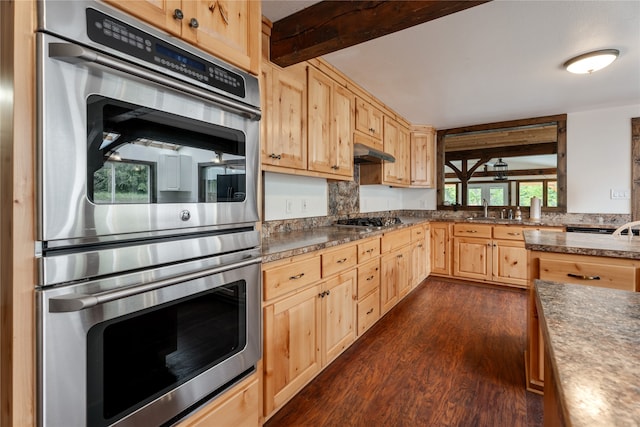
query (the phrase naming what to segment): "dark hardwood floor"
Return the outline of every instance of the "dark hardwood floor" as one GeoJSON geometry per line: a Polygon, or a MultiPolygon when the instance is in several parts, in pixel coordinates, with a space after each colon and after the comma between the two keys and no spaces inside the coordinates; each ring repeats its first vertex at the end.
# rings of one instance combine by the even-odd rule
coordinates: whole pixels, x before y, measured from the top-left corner
{"type": "Polygon", "coordinates": [[[388,313],[266,423],[266,427],[295,426],[456,426],[527,427],[542,426],[542,396],[525,391],[524,355],[526,334],[526,295],[524,291],[484,287],[430,277],[388,313]]]}

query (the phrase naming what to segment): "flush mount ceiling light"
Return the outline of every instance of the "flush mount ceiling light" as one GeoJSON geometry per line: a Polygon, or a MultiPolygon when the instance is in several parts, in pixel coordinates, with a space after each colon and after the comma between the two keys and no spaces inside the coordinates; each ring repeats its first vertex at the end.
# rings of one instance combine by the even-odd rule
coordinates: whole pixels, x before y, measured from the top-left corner
{"type": "Polygon", "coordinates": [[[619,55],[619,50],[615,49],[604,49],[583,54],[575,57],[565,62],[563,66],[568,72],[579,74],[591,73],[599,70],[611,64],[619,55]]]}

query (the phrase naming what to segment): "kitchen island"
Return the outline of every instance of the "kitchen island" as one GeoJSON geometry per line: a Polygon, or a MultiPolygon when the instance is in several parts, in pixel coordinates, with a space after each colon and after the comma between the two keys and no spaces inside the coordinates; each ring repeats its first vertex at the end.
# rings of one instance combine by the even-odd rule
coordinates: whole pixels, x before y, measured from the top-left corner
{"type": "Polygon", "coordinates": [[[630,240],[627,236],[618,236],[582,233],[551,233],[544,231],[524,231],[525,246],[528,251],[529,277],[530,288],[527,321],[527,338],[526,365],[527,387],[530,391],[541,392],[545,389],[545,346],[539,322],[535,291],[533,284],[536,279],[553,282],[578,284],[578,285],[630,291],[640,291],[640,238],[635,237],[630,240]]]}
{"type": "Polygon", "coordinates": [[[598,426],[640,426],[640,293],[537,280],[535,284],[536,304],[546,346],[545,379],[545,425],[598,426]]]}

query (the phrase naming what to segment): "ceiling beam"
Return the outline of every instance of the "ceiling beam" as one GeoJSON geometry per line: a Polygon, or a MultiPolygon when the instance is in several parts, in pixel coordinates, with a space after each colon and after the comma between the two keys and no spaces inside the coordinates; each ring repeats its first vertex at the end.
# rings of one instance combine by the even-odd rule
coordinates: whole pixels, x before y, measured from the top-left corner
{"type": "Polygon", "coordinates": [[[426,22],[488,2],[489,0],[430,0],[414,1],[389,0],[385,1],[322,1],[273,23],[271,35],[270,51],[271,61],[280,66],[284,67],[323,55],[426,22]]]}

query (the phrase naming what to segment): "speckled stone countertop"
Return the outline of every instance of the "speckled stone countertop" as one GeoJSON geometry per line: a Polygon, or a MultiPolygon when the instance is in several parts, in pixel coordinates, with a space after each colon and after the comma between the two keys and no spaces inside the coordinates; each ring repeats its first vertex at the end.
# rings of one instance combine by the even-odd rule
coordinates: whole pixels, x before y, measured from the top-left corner
{"type": "Polygon", "coordinates": [[[581,285],[565,284],[535,280],[536,302],[543,332],[555,378],[559,402],[570,425],[575,427],[590,426],[640,426],[640,293],[581,285]]]}
{"type": "Polygon", "coordinates": [[[364,229],[347,226],[327,226],[304,230],[276,233],[262,239],[262,261],[266,263],[293,256],[328,248],[382,234],[394,230],[408,227],[429,221],[424,218],[401,217],[402,224],[390,226],[383,229],[364,229]]]}
{"type": "Polygon", "coordinates": [[[525,247],[530,250],[596,256],[612,257],[634,259],[640,259],[640,237],[636,236],[629,240],[628,236],[616,236],[585,233],[569,232],[561,232],[528,230],[524,231],[525,247]]]}

